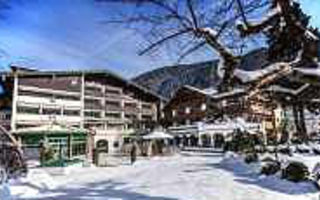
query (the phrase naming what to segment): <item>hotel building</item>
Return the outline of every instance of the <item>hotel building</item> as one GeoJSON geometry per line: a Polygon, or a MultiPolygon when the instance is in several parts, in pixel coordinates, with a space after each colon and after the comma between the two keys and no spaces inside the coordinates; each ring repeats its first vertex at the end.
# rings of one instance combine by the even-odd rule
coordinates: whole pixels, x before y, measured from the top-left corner
{"type": "MultiPolygon", "coordinates": [[[[162,99],[141,87],[108,71],[35,71],[16,67],[12,67],[12,72],[1,72],[1,80],[2,94],[0,98],[0,121],[1,125],[7,128],[23,145],[27,145],[31,141],[40,141],[22,131],[51,124],[69,128],[76,128],[88,130],[93,135],[94,145],[100,140],[106,140],[108,144],[108,152],[114,152],[119,151],[126,135],[153,128],[156,124],[162,99]]],[[[51,141],[66,143],[71,139],[67,137],[60,137],[59,140],[55,139],[51,141]]],[[[81,144],[81,139],[77,142],[81,144]]],[[[83,143],[82,148],[85,148],[83,143]]]]}

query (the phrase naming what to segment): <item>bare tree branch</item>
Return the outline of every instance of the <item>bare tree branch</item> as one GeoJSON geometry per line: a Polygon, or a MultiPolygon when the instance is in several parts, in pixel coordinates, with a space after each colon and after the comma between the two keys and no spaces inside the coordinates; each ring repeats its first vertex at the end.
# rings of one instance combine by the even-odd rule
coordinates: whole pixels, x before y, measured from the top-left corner
{"type": "Polygon", "coordinates": [[[178,61],[178,63],[186,57],[192,53],[206,45],[206,42],[201,42],[196,45],[192,47],[179,56],[178,61]]]}
{"type": "Polygon", "coordinates": [[[238,7],[240,12],[240,14],[245,25],[248,25],[248,23],[245,12],[244,13],[244,9],[242,5],[241,0],[236,0],[237,2],[238,7]]]}
{"type": "Polygon", "coordinates": [[[139,55],[143,55],[157,46],[158,46],[162,44],[168,40],[173,39],[179,36],[193,31],[193,30],[189,28],[189,29],[182,30],[175,33],[167,36],[153,43],[146,48],[140,52],[139,51],[139,55]]]}
{"type": "Polygon", "coordinates": [[[193,8],[191,0],[187,0],[187,5],[192,18],[193,23],[195,28],[197,29],[198,28],[198,24],[196,16],[193,8]]]}

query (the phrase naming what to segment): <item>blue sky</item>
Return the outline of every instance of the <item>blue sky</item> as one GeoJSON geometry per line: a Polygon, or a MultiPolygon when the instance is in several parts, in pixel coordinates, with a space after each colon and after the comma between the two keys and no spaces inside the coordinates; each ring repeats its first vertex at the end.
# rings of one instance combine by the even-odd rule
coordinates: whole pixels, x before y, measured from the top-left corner
{"type": "MultiPolygon", "coordinates": [[[[120,9],[117,5],[97,4],[92,0],[12,0],[11,9],[2,11],[3,18],[0,18],[0,68],[6,68],[11,63],[39,69],[61,70],[66,69],[109,69],[119,74],[129,78],[134,76],[142,72],[166,65],[174,64],[176,60],[175,56],[169,52],[164,50],[160,51],[156,56],[138,56],[137,51],[146,42],[143,37],[132,30],[122,28],[112,25],[106,25],[103,21],[120,9]]],[[[320,0],[302,0],[303,9],[312,16],[312,23],[320,28],[320,0]]],[[[198,52],[185,61],[186,62],[206,60],[211,59],[213,54],[206,52],[198,52]]]]}

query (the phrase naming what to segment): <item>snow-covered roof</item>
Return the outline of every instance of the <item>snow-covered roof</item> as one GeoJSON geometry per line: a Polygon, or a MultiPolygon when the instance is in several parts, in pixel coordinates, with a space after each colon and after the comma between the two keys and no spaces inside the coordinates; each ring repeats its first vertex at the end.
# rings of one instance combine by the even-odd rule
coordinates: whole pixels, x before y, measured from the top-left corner
{"type": "Polygon", "coordinates": [[[304,84],[304,85],[295,90],[290,88],[283,87],[278,85],[272,85],[269,87],[264,90],[266,91],[272,91],[286,93],[296,96],[297,95],[310,86],[310,84],[304,84]]]}
{"type": "Polygon", "coordinates": [[[203,92],[207,93],[205,94],[212,95],[218,93],[218,92],[215,88],[211,87],[205,89],[203,89],[203,92]]]}
{"type": "Polygon", "coordinates": [[[193,86],[188,85],[184,85],[184,87],[190,90],[192,90],[205,95],[211,95],[218,92],[216,91],[218,90],[213,89],[215,88],[200,89],[193,86]]]}
{"type": "MultiPolygon", "coordinates": [[[[320,77],[320,67],[316,67],[318,68],[295,68],[294,71],[300,73],[304,75],[313,76],[315,76],[320,77]]],[[[320,66],[320,63],[317,65],[320,66]]]]}
{"type": "Polygon", "coordinates": [[[228,92],[224,92],[220,93],[215,89],[214,88],[200,89],[189,85],[185,85],[184,87],[194,91],[202,94],[212,98],[218,99],[234,95],[246,92],[247,91],[243,88],[236,88],[228,92]]]}
{"type": "Polygon", "coordinates": [[[218,99],[226,97],[231,96],[238,94],[244,93],[247,91],[243,88],[236,88],[228,92],[218,93],[211,95],[212,98],[218,99]]]}

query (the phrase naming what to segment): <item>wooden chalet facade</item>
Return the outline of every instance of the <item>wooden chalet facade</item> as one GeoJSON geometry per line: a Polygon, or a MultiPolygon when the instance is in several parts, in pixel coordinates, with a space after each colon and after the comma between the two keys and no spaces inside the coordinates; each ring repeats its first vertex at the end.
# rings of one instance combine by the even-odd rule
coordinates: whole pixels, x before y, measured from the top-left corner
{"type": "Polygon", "coordinates": [[[243,116],[243,112],[245,108],[244,98],[246,93],[244,89],[236,89],[230,92],[218,93],[214,90],[202,90],[188,85],[182,87],[178,90],[174,96],[165,106],[163,110],[163,122],[165,126],[169,126],[190,125],[196,122],[201,122],[213,120],[220,117],[225,114],[233,118],[243,116]]]}

